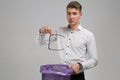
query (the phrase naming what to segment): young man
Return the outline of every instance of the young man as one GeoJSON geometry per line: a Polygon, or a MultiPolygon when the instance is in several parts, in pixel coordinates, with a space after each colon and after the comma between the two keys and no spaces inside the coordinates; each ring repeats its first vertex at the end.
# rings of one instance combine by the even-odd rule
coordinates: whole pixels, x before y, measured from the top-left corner
{"type": "MultiPolygon", "coordinates": [[[[65,37],[65,39],[62,43],[62,40],[58,39],[58,47],[64,46],[64,50],[60,51],[60,52],[61,63],[65,64],[64,63],[69,65],[73,70],[74,72],[72,76],[71,74],[71,80],[85,80],[84,74],[84,70],[92,68],[96,66],[98,62],[97,55],[96,45],[95,40],[93,33],[89,31],[81,26],[80,21],[82,14],[82,7],[80,3],[76,1],[72,1],[67,5],[66,10],[67,14],[66,14],[69,25],[65,27],[61,27],[58,29],[58,33],[64,35],[65,37]]],[[[42,33],[44,37],[46,33],[49,33],[51,35],[54,33],[52,28],[48,26],[44,26],[38,30],[41,35],[42,33]]]]}

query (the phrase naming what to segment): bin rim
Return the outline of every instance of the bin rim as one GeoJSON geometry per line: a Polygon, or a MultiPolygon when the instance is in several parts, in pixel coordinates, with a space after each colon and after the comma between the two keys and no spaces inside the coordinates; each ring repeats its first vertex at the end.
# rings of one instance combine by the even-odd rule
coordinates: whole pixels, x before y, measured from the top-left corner
{"type": "Polygon", "coordinates": [[[69,68],[70,67],[66,64],[43,64],[45,65],[41,65],[40,68],[40,72],[43,74],[55,74],[65,76],[70,76],[72,74],[73,70],[72,68],[69,68]],[[69,70],[65,72],[67,73],[60,72],[48,71],[46,70],[42,71],[41,68],[45,66],[67,66],[69,69],[69,70]]]}

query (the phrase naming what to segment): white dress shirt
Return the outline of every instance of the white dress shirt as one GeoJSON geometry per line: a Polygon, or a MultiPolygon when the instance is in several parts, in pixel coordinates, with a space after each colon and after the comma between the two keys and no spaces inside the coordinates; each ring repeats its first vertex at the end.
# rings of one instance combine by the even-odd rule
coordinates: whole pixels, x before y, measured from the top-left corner
{"type": "MultiPolygon", "coordinates": [[[[58,38],[57,40],[57,44],[58,42],[57,46],[60,50],[61,48],[65,49],[63,50],[58,51],[60,56],[61,63],[66,64],[78,63],[78,62],[82,64],[83,69],[81,70],[80,71],[80,72],[84,70],[92,68],[96,66],[98,62],[97,56],[97,52],[95,38],[92,32],[91,32],[84,28],[80,25],[79,25],[77,29],[74,31],[72,31],[68,28],[70,27],[61,27],[58,29],[57,30],[57,34],[60,34],[64,36],[64,38],[58,38]]],[[[41,35],[44,36],[40,39],[38,39],[40,43],[44,44],[47,43],[48,43],[48,35],[47,38],[45,34],[41,35]]]]}

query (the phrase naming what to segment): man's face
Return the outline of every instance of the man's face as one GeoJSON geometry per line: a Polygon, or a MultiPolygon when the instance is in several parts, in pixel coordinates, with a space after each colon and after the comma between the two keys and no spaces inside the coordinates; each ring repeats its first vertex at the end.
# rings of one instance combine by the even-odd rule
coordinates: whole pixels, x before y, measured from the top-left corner
{"type": "Polygon", "coordinates": [[[69,23],[69,25],[73,26],[80,23],[79,22],[79,21],[82,15],[82,13],[78,10],[74,8],[68,8],[67,11],[67,19],[69,23]]]}

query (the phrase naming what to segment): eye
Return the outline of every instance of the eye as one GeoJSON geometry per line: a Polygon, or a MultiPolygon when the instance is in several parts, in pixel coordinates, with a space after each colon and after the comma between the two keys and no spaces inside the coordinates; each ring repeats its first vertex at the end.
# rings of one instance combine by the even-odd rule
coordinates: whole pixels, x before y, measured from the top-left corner
{"type": "Polygon", "coordinates": [[[67,12],[67,15],[70,15],[72,13],[67,12]]]}
{"type": "Polygon", "coordinates": [[[74,11],[73,15],[77,15],[76,11],[75,13],[74,11]]]}

